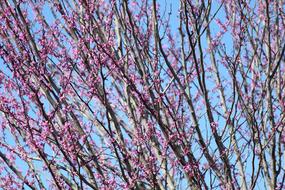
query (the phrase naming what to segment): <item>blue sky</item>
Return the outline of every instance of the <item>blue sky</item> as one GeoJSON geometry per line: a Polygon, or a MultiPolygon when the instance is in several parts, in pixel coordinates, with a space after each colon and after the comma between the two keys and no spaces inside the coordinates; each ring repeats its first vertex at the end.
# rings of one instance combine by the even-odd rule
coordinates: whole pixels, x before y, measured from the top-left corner
{"type": "MultiPolygon", "coordinates": [[[[179,19],[177,14],[175,13],[178,13],[179,5],[178,1],[176,0],[161,0],[157,1],[161,4],[161,8],[166,8],[166,16],[169,11],[171,6],[172,12],[171,18],[170,21],[171,29],[173,32],[178,32],[179,23],[179,19]]],[[[230,52],[233,50],[232,47],[232,39],[230,35],[231,34],[227,34],[223,37],[222,41],[224,41],[226,46],[227,46],[227,51],[230,52]]],[[[44,7],[44,14],[47,19],[51,24],[53,20],[48,7],[44,7]]],[[[219,28],[217,24],[216,24],[214,20],[211,24],[212,35],[216,35],[214,34],[219,31],[219,28]]],[[[7,74],[11,76],[11,74],[8,69],[4,66],[3,62],[0,58],[0,69],[3,71],[7,74]]],[[[9,142],[10,145],[14,145],[14,141],[11,135],[7,131],[6,138],[9,142]]],[[[23,170],[27,170],[27,166],[21,162],[18,158],[16,162],[19,166],[21,166],[23,170]]],[[[222,10],[217,14],[217,18],[221,18],[222,21],[225,16],[225,14],[223,10],[222,10]]],[[[219,5],[218,3],[214,3],[213,6],[212,10],[214,11],[218,9],[219,5]]],[[[202,126],[209,127],[209,124],[201,120],[200,125],[202,126]]],[[[209,80],[207,84],[210,88],[212,88],[214,84],[209,80]]],[[[221,66],[219,66],[221,72],[227,73],[227,71],[221,66]]],[[[49,176],[42,175],[43,181],[44,179],[45,182],[48,177],[49,176]]],[[[204,34],[203,39],[203,44],[207,44],[204,34]]],[[[216,102],[212,102],[212,104],[217,104],[219,99],[215,99],[216,102]]],[[[40,167],[42,165],[38,162],[35,162],[36,165],[40,167]]],[[[247,170],[245,171],[250,172],[251,168],[246,166],[247,170]]],[[[196,91],[194,88],[191,92],[195,95],[196,91]]],[[[205,61],[209,61],[209,57],[205,57],[205,61]]],[[[47,152],[51,152],[49,148],[47,145],[46,147],[48,149],[47,152]]],[[[229,89],[225,91],[229,93],[231,93],[230,89],[229,89]]],[[[223,125],[225,121],[221,120],[221,125],[223,125]]],[[[185,182],[185,186],[182,186],[181,189],[185,189],[186,184],[185,182]]],[[[209,180],[209,176],[207,174],[207,180],[209,180]]],[[[213,150],[215,147],[213,144],[212,146],[213,150]]],[[[5,152],[4,148],[1,150],[5,152]]],[[[205,129],[202,131],[206,131],[205,129]]],[[[64,44],[67,45],[68,47],[68,44],[64,44]]],[[[4,174],[1,175],[5,175],[5,172],[4,174]]],[[[226,77],[228,76],[223,76],[226,77]]],[[[1,93],[1,88],[0,91],[1,93]]]]}

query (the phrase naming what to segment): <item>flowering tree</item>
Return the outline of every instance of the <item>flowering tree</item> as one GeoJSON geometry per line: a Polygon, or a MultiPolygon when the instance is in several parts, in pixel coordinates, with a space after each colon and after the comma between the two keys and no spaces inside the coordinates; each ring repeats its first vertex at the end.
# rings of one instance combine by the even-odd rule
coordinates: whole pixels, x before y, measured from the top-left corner
{"type": "Polygon", "coordinates": [[[253,0],[203,0],[195,1],[187,0],[173,1],[139,0],[0,0],[0,184],[0,188],[9,190],[16,189],[133,189],[137,190],[154,189],[240,189],[247,190],[259,188],[272,190],[285,188],[285,128],[284,116],[285,112],[285,66],[284,62],[285,40],[285,1],[253,0]]]}

